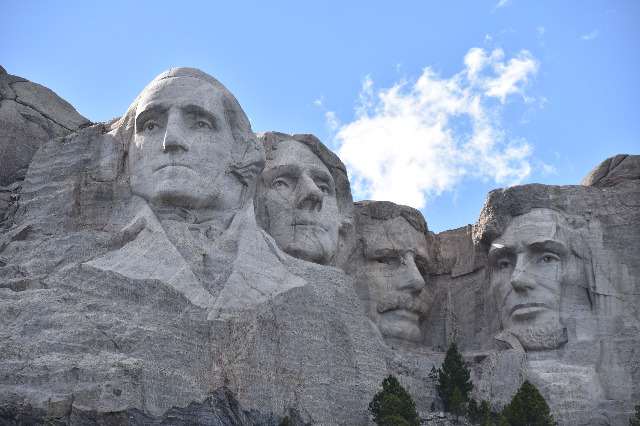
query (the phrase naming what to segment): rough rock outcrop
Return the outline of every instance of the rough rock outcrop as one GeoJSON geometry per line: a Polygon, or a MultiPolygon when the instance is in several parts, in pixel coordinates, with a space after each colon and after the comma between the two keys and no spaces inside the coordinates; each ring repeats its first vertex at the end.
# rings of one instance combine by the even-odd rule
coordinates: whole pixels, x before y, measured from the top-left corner
{"type": "Polygon", "coordinates": [[[640,179],[640,155],[632,155],[620,154],[605,160],[587,175],[580,185],[590,186],[602,189],[614,186],[623,182],[640,179]]]}
{"type": "Polygon", "coordinates": [[[90,124],[89,120],[79,115],[73,107],[49,89],[19,77],[9,75],[0,65],[0,165],[0,222],[11,204],[18,198],[20,183],[24,178],[29,162],[38,148],[51,139],[67,135],[90,124]]]}
{"type": "Polygon", "coordinates": [[[364,201],[352,205],[346,172],[340,160],[311,135],[254,134],[237,100],[217,80],[198,70],[181,68],[164,72],[145,89],[121,119],[89,126],[67,117],[74,110],[54,95],[27,95],[45,90],[1,73],[2,111],[9,110],[10,130],[23,126],[37,104],[41,115],[25,125],[47,137],[34,155],[3,156],[0,164],[30,164],[19,193],[13,192],[0,229],[0,422],[8,424],[201,424],[276,425],[287,414],[295,424],[368,424],[368,404],[385,376],[393,372],[413,397],[420,413],[443,407],[428,372],[442,364],[447,346],[455,340],[471,370],[476,400],[486,399],[493,410],[501,410],[526,378],[538,387],[560,424],[625,424],[640,396],[640,171],[639,156],[615,156],[596,168],[580,186],[525,185],[491,191],[477,223],[438,234],[431,233],[419,211],[387,202],[364,201]]]}

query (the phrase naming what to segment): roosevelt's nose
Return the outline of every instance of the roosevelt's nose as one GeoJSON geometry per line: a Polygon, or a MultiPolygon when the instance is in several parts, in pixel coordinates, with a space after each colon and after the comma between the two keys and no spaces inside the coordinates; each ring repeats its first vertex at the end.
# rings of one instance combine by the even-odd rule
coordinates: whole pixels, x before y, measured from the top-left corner
{"type": "Polygon", "coordinates": [[[412,254],[410,253],[402,259],[403,265],[403,272],[401,289],[409,290],[413,292],[417,292],[423,289],[425,285],[424,277],[422,275],[416,264],[412,254]]]}
{"type": "Polygon", "coordinates": [[[516,290],[520,290],[523,291],[533,289],[535,286],[535,282],[530,272],[527,272],[528,263],[521,254],[517,259],[513,272],[510,279],[512,287],[516,290]]]}
{"type": "Polygon", "coordinates": [[[166,130],[163,142],[163,152],[173,152],[182,150],[185,151],[189,151],[190,147],[185,132],[184,125],[179,114],[170,112],[168,118],[166,130]]]}
{"type": "Polygon", "coordinates": [[[305,174],[299,179],[297,187],[297,203],[296,205],[298,209],[318,210],[318,211],[322,209],[323,199],[323,192],[316,184],[312,178],[305,174]]]}

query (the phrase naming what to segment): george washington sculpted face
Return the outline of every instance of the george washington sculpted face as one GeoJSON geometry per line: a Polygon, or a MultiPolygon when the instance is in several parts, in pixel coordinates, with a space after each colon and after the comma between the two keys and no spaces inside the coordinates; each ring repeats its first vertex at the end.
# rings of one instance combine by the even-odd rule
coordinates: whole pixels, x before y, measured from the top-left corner
{"type": "Polygon", "coordinates": [[[135,132],[129,151],[129,166],[132,192],[158,207],[171,206],[197,210],[226,210],[239,207],[244,185],[229,171],[235,142],[231,126],[225,116],[225,93],[220,88],[200,79],[185,76],[160,80],[145,89],[135,110],[135,132]]]}

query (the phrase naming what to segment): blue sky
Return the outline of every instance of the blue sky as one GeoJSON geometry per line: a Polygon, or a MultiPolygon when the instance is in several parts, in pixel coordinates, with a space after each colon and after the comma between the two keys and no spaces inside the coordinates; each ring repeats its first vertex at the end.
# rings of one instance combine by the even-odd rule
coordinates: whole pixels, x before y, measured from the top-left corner
{"type": "Polygon", "coordinates": [[[619,153],[640,154],[640,139],[640,1],[583,1],[577,2],[505,0],[443,1],[368,1],[186,2],[0,1],[0,64],[9,72],[51,88],[91,121],[104,121],[122,115],[144,86],[162,71],[175,66],[195,66],[216,77],[235,94],[257,132],[313,133],[340,155],[349,170],[355,199],[386,199],[420,208],[431,230],[439,232],[475,222],[489,190],[518,183],[577,184],[602,160],[619,153]]]}

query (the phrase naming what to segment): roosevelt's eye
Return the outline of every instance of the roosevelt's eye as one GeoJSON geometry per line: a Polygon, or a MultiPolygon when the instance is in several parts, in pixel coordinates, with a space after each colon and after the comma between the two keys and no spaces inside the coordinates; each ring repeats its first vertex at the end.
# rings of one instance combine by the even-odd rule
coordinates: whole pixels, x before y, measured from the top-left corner
{"type": "Polygon", "coordinates": [[[391,267],[396,267],[400,265],[400,258],[396,256],[384,256],[386,257],[381,257],[376,259],[377,262],[384,265],[391,267]]]}
{"type": "Polygon", "coordinates": [[[541,255],[539,260],[544,263],[548,263],[547,264],[560,261],[560,257],[553,253],[545,253],[541,255]]]}

